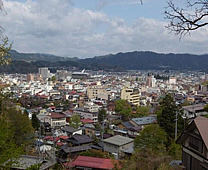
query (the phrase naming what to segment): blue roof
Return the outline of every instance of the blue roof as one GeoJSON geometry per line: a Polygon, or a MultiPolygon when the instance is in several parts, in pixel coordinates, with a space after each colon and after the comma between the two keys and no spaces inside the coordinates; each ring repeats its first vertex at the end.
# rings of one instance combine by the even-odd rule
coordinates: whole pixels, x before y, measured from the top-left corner
{"type": "Polygon", "coordinates": [[[148,116],[148,117],[134,118],[132,118],[132,122],[133,121],[138,125],[145,125],[155,123],[157,122],[157,117],[155,116],[148,116]]]}
{"type": "Polygon", "coordinates": [[[124,122],[122,122],[122,126],[123,124],[127,129],[135,127],[128,121],[124,122]]]}

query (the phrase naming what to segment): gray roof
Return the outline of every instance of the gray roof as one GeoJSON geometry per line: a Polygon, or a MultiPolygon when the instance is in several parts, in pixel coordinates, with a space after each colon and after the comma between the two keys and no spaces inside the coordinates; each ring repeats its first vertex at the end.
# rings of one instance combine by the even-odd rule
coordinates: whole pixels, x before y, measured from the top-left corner
{"type": "Polygon", "coordinates": [[[133,142],[133,139],[126,137],[118,135],[111,137],[104,140],[104,143],[109,143],[115,145],[120,146],[133,142]]]}
{"type": "Polygon", "coordinates": [[[41,164],[40,169],[40,170],[44,170],[47,169],[56,163],[57,162],[53,162],[48,160],[43,160],[43,158],[38,158],[35,156],[26,155],[22,155],[20,158],[16,159],[14,165],[13,163],[12,168],[22,169],[26,169],[31,166],[34,165],[41,164]]]}
{"type": "Polygon", "coordinates": [[[96,127],[92,124],[85,124],[84,127],[89,128],[94,128],[96,127]]]}
{"type": "Polygon", "coordinates": [[[132,118],[132,122],[133,121],[138,125],[145,125],[155,123],[157,122],[157,120],[156,116],[148,116],[148,117],[134,118],[132,118]]]}
{"type": "Polygon", "coordinates": [[[82,151],[90,150],[92,148],[88,145],[82,145],[82,146],[68,147],[63,149],[65,153],[81,152],[82,151]]]}
{"type": "Polygon", "coordinates": [[[62,128],[62,130],[67,132],[72,133],[77,131],[79,130],[72,127],[68,126],[66,126],[62,128]]]}
{"type": "Polygon", "coordinates": [[[128,121],[124,122],[122,122],[122,126],[123,124],[127,129],[135,127],[128,121]]]}
{"type": "Polygon", "coordinates": [[[190,112],[196,112],[194,111],[204,110],[204,106],[206,105],[203,104],[194,104],[196,105],[183,106],[182,108],[190,112]]]}
{"type": "Polygon", "coordinates": [[[85,135],[81,135],[75,134],[75,135],[71,137],[74,139],[80,144],[90,143],[93,142],[93,138],[92,140],[89,136],[85,135]]]}

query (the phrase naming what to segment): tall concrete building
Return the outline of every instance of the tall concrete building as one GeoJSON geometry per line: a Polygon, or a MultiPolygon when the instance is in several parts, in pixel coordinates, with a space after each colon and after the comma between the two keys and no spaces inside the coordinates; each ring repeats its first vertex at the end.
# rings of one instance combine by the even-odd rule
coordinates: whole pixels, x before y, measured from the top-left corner
{"type": "Polygon", "coordinates": [[[169,77],[169,84],[176,84],[176,77],[169,77]]]}
{"type": "Polygon", "coordinates": [[[88,88],[87,89],[87,95],[89,99],[101,98],[107,100],[108,100],[108,95],[107,91],[104,87],[100,85],[95,85],[97,86],[92,86],[88,88]]]}
{"type": "Polygon", "coordinates": [[[121,92],[121,99],[126,100],[134,105],[140,105],[140,95],[139,90],[135,89],[131,89],[131,88],[124,87],[121,92]]]}
{"type": "Polygon", "coordinates": [[[27,82],[34,81],[34,75],[32,74],[27,74],[27,82]]]}
{"type": "Polygon", "coordinates": [[[50,70],[47,69],[49,68],[44,67],[46,68],[39,68],[39,73],[41,76],[44,81],[45,79],[50,77],[50,70]]]}
{"type": "Polygon", "coordinates": [[[148,77],[146,79],[146,86],[151,87],[155,87],[156,83],[156,78],[155,80],[154,75],[148,75],[148,77]]]}

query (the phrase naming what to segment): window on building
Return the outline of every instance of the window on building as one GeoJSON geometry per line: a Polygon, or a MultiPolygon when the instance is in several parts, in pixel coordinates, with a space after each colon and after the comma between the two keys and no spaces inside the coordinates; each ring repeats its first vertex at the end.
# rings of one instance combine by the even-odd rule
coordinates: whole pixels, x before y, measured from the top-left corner
{"type": "Polygon", "coordinates": [[[201,140],[198,138],[191,135],[189,137],[189,146],[194,149],[202,153],[203,151],[203,144],[202,140],[201,140]]]}

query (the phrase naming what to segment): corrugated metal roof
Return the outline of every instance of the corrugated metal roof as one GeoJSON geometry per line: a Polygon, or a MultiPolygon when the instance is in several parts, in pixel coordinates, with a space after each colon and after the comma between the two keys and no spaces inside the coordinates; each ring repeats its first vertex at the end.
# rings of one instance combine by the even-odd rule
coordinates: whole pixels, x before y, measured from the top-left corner
{"type": "Polygon", "coordinates": [[[133,121],[138,125],[145,125],[153,123],[156,123],[157,121],[157,117],[155,116],[148,116],[148,117],[134,118],[131,120],[133,121]]]}
{"type": "Polygon", "coordinates": [[[75,166],[85,167],[99,169],[113,169],[115,165],[115,163],[119,163],[115,160],[100,158],[93,157],[83,156],[78,156],[77,158],[72,164],[75,166]]]}
{"type": "Polygon", "coordinates": [[[135,127],[128,121],[124,122],[122,122],[122,126],[123,124],[127,129],[135,127]]]}
{"type": "Polygon", "coordinates": [[[118,135],[111,137],[104,140],[104,143],[110,143],[115,145],[120,146],[133,142],[133,139],[119,135],[118,135]]]}

